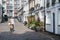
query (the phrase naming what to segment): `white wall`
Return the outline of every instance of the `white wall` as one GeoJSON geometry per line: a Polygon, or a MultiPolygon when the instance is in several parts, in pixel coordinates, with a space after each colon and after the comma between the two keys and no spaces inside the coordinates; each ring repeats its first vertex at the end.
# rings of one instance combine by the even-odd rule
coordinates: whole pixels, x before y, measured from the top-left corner
{"type": "Polygon", "coordinates": [[[38,14],[40,18],[41,19],[39,20],[44,22],[44,12],[39,11],[39,14],[38,14]]]}
{"type": "Polygon", "coordinates": [[[2,4],[2,0],[0,0],[0,4],[2,4]]]}
{"type": "Polygon", "coordinates": [[[29,14],[29,7],[28,0],[25,0],[24,5],[24,7],[23,11],[25,11],[23,15],[24,17],[23,18],[23,22],[26,21],[28,22],[27,17],[29,14]]]}
{"type": "MultiPolygon", "coordinates": [[[[55,34],[60,34],[60,13],[59,15],[60,11],[58,10],[60,7],[59,5],[60,3],[57,4],[57,2],[55,6],[51,6],[47,9],[46,7],[46,14],[48,10],[49,11],[52,12],[49,14],[51,14],[51,18],[50,21],[51,19],[50,23],[48,19],[50,18],[47,18],[47,16],[50,16],[48,15],[46,15],[46,26],[46,30],[50,32],[53,32],[53,13],[55,13],[55,34]]],[[[58,2],[57,0],[55,1],[58,2]]],[[[50,5],[51,5],[51,4],[50,3],[50,5]]]]}
{"type": "Polygon", "coordinates": [[[57,28],[56,26],[57,30],[56,28],[56,34],[60,34],[60,10],[59,9],[60,7],[58,7],[57,10],[57,28]]]}
{"type": "Polygon", "coordinates": [[[2,5],[0,3],[0,23],[2,19],[2,5]]]}

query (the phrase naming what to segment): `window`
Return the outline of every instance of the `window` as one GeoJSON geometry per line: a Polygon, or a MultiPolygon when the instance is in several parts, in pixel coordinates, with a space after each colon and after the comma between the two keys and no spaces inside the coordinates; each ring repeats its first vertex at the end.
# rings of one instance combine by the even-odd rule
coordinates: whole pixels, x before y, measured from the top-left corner
{"type": "Polygon", "coordinates": [[[58,10],[60,11],[60,7],[58,10]]]}
{"type": "Polygon", "coordinates": [[[3,1],[2,4],[3,2],[3,4],[7,2],[3,1]]]}
{"type": "Polygon", "coordinates": [[[49,7],[49,3],[47,3],[47,7],[49,7]]]}
{"type": "Polygon", "coordinates": [[[7,6],[7,9],[13,9],[13,6],[7,6]]]}
{"type": "Polygon", "coordinates": [[[10,10],[10,12],[13,12],[13,10],[10,10]]]}
{"type": "Polygon", "coordinates": [[[59,0],[59,4],[60,2],[60,0],[59,0]]]}
{"type": "Polygon", "coordinates": [[[51,15],[52,14],[48,13],[46,15],[46,23],[49,24],[51,23],[51,15]]]}
{"type": "Polygon", "coordinates": [[[35,8],[38,9],[40,8],[40,4],[36,4],[35,8]]]}
{"type": "Polygon", "coordinates": [[[55,1],[57,0],[52,0],[52,5],[53,7],[55,5],[55,1]]]}
{"type": "Polygon", "coordinates": [[[49,7],[50,6],[50,2],[51,1],[47,0],[47,4],[46,7],[49,7]]]}
{"type": "Polygon", "coordinates": [[[58,25],[60,25],[60,7],[58,10],[58,14],[57,18],[58,22],[58,25]]]}

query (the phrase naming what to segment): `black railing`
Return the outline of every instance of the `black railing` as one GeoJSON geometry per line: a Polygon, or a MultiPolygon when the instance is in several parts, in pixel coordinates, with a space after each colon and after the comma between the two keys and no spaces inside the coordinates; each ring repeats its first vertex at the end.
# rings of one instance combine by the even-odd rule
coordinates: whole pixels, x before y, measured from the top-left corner
{"type": "Polygon", "coordinates": [[[23,11],[23,7],[18,11],[19,13],[22,9],[23,11]]]}
{"type": "Polygon", "coordinates": [[[40,10],[44,9],[44,7],[40,7],[40,10]]]}
{"type": "Polygon", "coordinates": [[[33,8],[29,9],[30,12],[34,11],[34,7],[31,7],[33,8]]]}

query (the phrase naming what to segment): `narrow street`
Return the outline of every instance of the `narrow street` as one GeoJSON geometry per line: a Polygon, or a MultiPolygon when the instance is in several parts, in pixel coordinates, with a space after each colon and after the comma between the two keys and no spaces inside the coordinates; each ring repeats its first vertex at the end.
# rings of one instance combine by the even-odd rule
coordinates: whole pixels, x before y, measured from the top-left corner
{"type": "Polygon", "coordinates": [[[9,30],[8,22],[6,23],[7,22],[0,24],[0,40],[55,40],[49,36],[46,36],[46,35],[39,32],[35,32],[35,31],[29,29],[21,23],[16,20],[18,19],[15,19],[15,30],[12,34],[9,30]]]}
{"type": "Polygon", "coordinates": [[[0,40],[60,40],[60,0],[0,0],[0,40]],[[12,29],[9,28],[13,28],[11,27],[14,26],[13,29],[14,29],[12,33],[12,29]],[[25,26],[24,26],[24,24],[25,24],[29,24],[25,26]],[[11,24],[12,24],[12,26],[8,26],[11,24]],[[23,21],[24,23],[23,25],[23,21]],[[37,32],[38,31],[40,32],[37,32]]]}

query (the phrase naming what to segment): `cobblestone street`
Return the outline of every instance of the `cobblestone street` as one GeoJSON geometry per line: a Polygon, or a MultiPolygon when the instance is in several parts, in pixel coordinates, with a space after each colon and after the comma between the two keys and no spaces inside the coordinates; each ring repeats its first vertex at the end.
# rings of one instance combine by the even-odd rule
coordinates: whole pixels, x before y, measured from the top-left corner
{"type": "Polygon", "coordinates": [[[29,29],[21,23],[19,22],[15,19],[15,30],[12,34],[9,30],[8,22],[6,23],[7,22],[0,24],[0,40],[56,40],[50,36],[46,35],[48,34],[45,35],[44,33],[36,32],[34,31],[29,29]]]}

